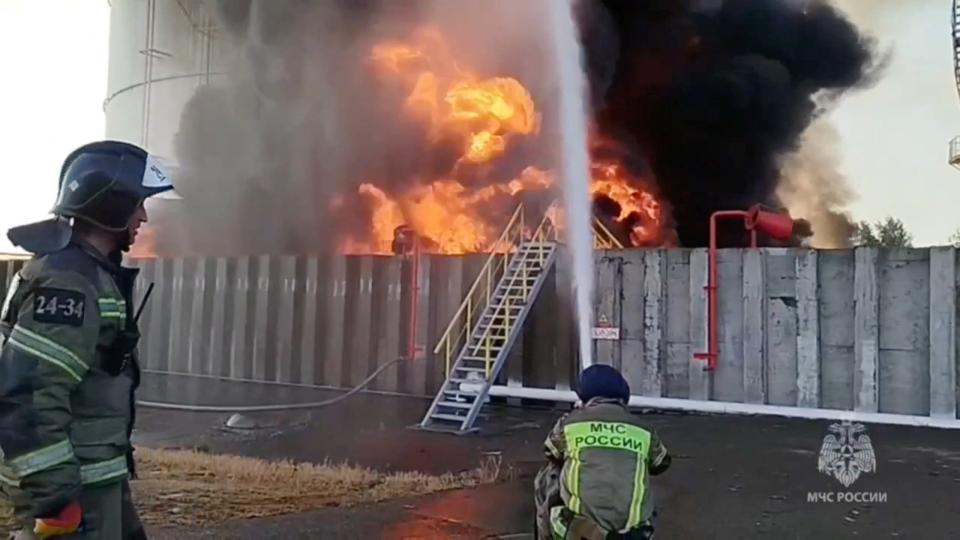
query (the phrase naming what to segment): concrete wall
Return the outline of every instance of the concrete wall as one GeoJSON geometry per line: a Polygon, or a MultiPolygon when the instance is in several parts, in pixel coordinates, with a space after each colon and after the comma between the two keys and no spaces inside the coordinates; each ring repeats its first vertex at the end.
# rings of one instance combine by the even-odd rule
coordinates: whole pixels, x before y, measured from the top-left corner
{"type": "Polygon", "coordinates": [[[630,251],[605,253],[597,262],[598,314],[621,325],[621,341],[596,343],[597,360],[621,367],[637,395],[956,418],[957,412],[957,292],[956,251],[951,248],[831,251],[781,249],[721,250],[718,259],[719,286],[718,367],[714,372],[703,371],[703,361],[693,359],[693,353],[706,351],[706,250],[630,251]]]}
{"type": "MultiPolygon", "coordinates": [[[[719,358],[717,370],[708,373],[693,353],[706,351],[706,249],[597,251],[595,316],[621,328],[619,341],[595,341],[593,349],[596,360],[622,368],[636,395],[957,418],[957,252],[951,248],[924,249],[811,251],[790,249],[720,250],[719,260],[719,358]]],[[[406,351],[411,298],[410,263],[396,257],[352,256],[348,257],[269,257],[142,260],[141,295],[150,280],[157,284],[141,323],[145,335],[141,349],[145,369],[339,387],[354,386],[376,367],[406,351]]],[[[578,365],[574,319],[571,308],[569,266],[562,261],[548,279],[501,379],[505,385],[569,390],[578,365]]],[[[443,378],[443,364],[431,351],[486,258],[478,255],[463,257],[425,257],[420,268],[417,345],[427,353],[374,381],[376,390],[422,395],[432,394],[443,378]]],[[[0,285],[7,283],[22,261],[0,262],[0,285]]]]}

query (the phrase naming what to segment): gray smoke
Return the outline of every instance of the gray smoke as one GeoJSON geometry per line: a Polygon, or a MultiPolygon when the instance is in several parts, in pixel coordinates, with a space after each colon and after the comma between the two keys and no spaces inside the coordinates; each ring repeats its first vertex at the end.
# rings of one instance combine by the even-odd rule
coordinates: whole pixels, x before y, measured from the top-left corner
{"type": "MultiPolygon", "coordinates": [[[[386,0],[206,0],[218,26],[226,76],[198,89],[183,109],[175,142],[180,202],[157,204],[152,225],[160,232],[153,247],[159,255],[321,253],[333,250],[340,231],[369,228],[371,207],[355,194],[360,183],[372,181],[389,191],[451,174],[460,148],[430,143],[424,123],[401,112],[407,89],[392,88],[375,80],[368,60],[373,44],[386,40],[404,40],[424,24],[436,24],[448,38],[455,58],[481,73],[516,76],[534,94],[539,108],[549,107],[553,76],[545,71],[548,40],[540,22],[544,1],[499,3],[495,6],[437,1],[397,2],[386,0]],[[333,209],[331,201],[348,193],[346,204],[333,209]]],[[[535,164],[548,169],[552,161],[549,127],[538,136],[513,144],[513,152],[488,169],[463,171],[459,180],[479,186],[493,179],[501,182],[516,178],[526,166],[535,164]]]]}
{"type": "Polygon", "coordinates": [[[853,220],[845,209],[855,198],[855,194],[840,171],[841,159],[839,134],[834,126],[827,120],[822,118],[809,126],[802,136],[800,148],[783,159],[781,170],[781,180],[776,194],[792,215],[806,219],[812,227],[811,247],[828,249],[849,247],[854,229],[853,220]]]}
{"type": "MultiPolygon", "coordinates": [[[[437,0],[204,0],[219,26],[224,76],[197,90],[183,110],[175,140],[180,202],[158,204],[151,224],[159,232],[154,249],[159,255],[321,253],[332,251],[342,232],[369,228],[372,206],[356,192],[360,183],[373,182],[391,195],[439,177],[454,177],[470,189],[519,177],[527,165],[550,171],[556,165],[555,77],[544,14],[547,0],[464,2],[437,0]],[[516,77],[531,93],[544,120],[539,135],[511,141],[508,153],[491,166],[456,168],[460,149],[454,144],[430,144],[427,127],[401,110],[409,89],[387,86],[370,74],[369,55],[373,44],[390,39],[405,40],[425,24],[441,28],[457,61],[483,75],[516,77]],[[347,193],[345,205],[331,204],[347,193]]],[[[849,198],[831,158],[806,129],[828,104],[850,90],[870,87],[885,62],[865,36],[823,1],[744,1],[609,0],[583,3],[581,19],[598,126],[604,135],[633,152],[631,160],[655,172],[684,246],[703,245],[710,210],[745,206],[781,195],[797,216],[820,224],[816,242],[842,235],[842,207],[849,198]],[[771,33],[765,20],[796,31],[771,33]]],[[[498,201],[486,213],[494,222],[509,215],[515,203],[498,201]]]]}

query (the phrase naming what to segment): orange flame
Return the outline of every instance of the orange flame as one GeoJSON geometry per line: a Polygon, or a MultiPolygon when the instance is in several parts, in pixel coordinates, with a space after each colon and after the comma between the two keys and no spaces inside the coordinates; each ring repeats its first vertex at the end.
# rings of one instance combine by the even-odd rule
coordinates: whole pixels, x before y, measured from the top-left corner
{"type": "Polygon", "coordinates": [[[630,243],[635,246],[643,246],[657,243],[663,224],[663,214],[661,204],[652,193],[641,188],[636,180],[632,180],[621,169],[620,164],[610,163],[595,163],[592,167],[592,176],[591,195],[604,195],[617,203],[620,208],[620,214],[614,218],[619,223],[624,224],[633,221],[629,231],[630,243]]]}
{"type": "Polygon", "coordinates": [[[492,184],[476,190],[469,190],[457,180],[438,180],[426,185],[416,185],[396,198],[392,198],[379,188],[370,183],[363,183],[358,191],[372,208],[371,229],[365,232],[366,241],[348,235],[340,244],[340,251],[350,254],[371,253],[390,254],[396,230],[403,225],[410,225],[425,244],[428,251],[447,254],[454,254],[487,251],[500,235],[499,223],[489,220],[484,214],[484,204],[500,196],[512,196],[524,191],[539,191],[552,187],[553,179],[543,171],[528,167],[519,178],[500,184],[492,184]]]}
{"type": "Polygon", "coordinates": [[[387,43],[374,46],[370,58],[390,78],[399,77],[410,89],[405,105],[408,112],[428,120],[431,139],[435,142],[447,137],[459,139],[462,145],[462,160],[474,163],[484,163],[502,155],[506,149],[508,137],[512,135],[533,135],[539,131],[540,119],[532,97],[523,85],[513,78],[496,77],[483,79],[461,69],[452,59],[442,39],[436,31],[426,30],[416,36],[418,44],[387,43]]]}
{"type": "MultiPolygon", "coordinates": [[[[403,226],[410,227],[421,240],[422,248],[428,252],[456,254],[491,251],[521,193],[541,192],[554,189],[555,180],[551,173],[529,165],[518,178],[477,186],[464,184],[456,175],[461,166],[491,163],[507,153],[512,138],[536,136],[540,131],[541,117],[530,93],[517,79],[508,77],[482,77],[458,64],[440,33],[434,29],[420,30],[409,42],[386,42],[377,44],[372,48],[369,58],[383,84],[396,85],[403,96],[403,112],[423,122],[431,144],[454,141],[461,149],[457,163],[451,173],[409,185],[398,192],[385,192],[374,178],[360,185],[356,194],[371,213],[369,229],[347,232],[339,244],[341,252],[353,254],[369,253],[390,254],[397,230],[403,226]]],[[[662,238],[663,212],[659,201],[641,179],[631,178],[616,161],[593,164],[591,195],[605,195],[620,206],[620,215],[609,217],[622,226],[625,244],[653,245],[662,238]]],[[[562,210],[556,208],[552,220],[560,229],[565,221],[562,210]]],[[[345,206],[345,199],[334,199],[330,208],[345,206]]]]}

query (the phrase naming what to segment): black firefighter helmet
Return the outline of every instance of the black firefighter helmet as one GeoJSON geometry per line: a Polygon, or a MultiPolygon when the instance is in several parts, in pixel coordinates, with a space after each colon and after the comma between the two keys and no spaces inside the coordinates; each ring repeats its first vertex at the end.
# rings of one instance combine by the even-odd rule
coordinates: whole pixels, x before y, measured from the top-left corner
{"type": "Polygon", "coordinates": [[[142,201],[152,196],[171,191],[173,186],[169,173],[157,158],[138,146],[124,142],[107,140],[85,144],[68,155],[61,168],[57,201],[52,211],[56,218],[9,229],[8,237],[12,243],[34,253],[52,252],[62,248],[69,242],[71,231],[67,220],[71,218],[81,220],[108,231],[119,232],[125,231],[142,201]]]}

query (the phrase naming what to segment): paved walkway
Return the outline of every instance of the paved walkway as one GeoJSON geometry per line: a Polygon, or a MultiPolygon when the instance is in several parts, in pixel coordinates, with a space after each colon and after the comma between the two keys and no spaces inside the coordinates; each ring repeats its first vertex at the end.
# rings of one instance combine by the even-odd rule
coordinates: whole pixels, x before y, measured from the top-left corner
{"type": "MultiPolygon", "coordinates": [[[[675,459],[672,469],[654,481],[661,518],[659,538],[925,538],[960,538],[960,520],[956,520],[956,506],[960,496],[960,431],[866,425],[876,455],[877,471],[863,474],[848,488],[817,470],[819,450],[832,422],[775,418],[666,414],[650,414],[643,417],[659,431],[675,459]],[[859,498],[848,502],[809,502],[809,496],[859,498]]],[[[488,408],[489,417],[479,435],[461,437],[409,429],[418,421],[428,403],[420,399],[360,394],[333,406],[307,413],[263,414],[249,417],[262,428],[242,431],[223,430],[229,414],[185,413],[141,409],[137,443],[153,446],[205,446],[213,451],[313,461],[343,460],[388,470],[416,469],[436,473],[469,469],[494,452],[517,479],[500,485],[350,509],[325,509],[305,514],[229,523],[208,531],[154,530],[154,538],[480,538],[491,537],[522,538],[531,524],[530,481],[541,461],[543,439],[559,412],[498,406],[488,408]]],[[[271,403],[273,399],[320,400],[335,393],[206,381],[194,391],[195,381],[160,382],[150,375],[140,398],[154,400],[194,400],[206,404],[271,403]]]]}

